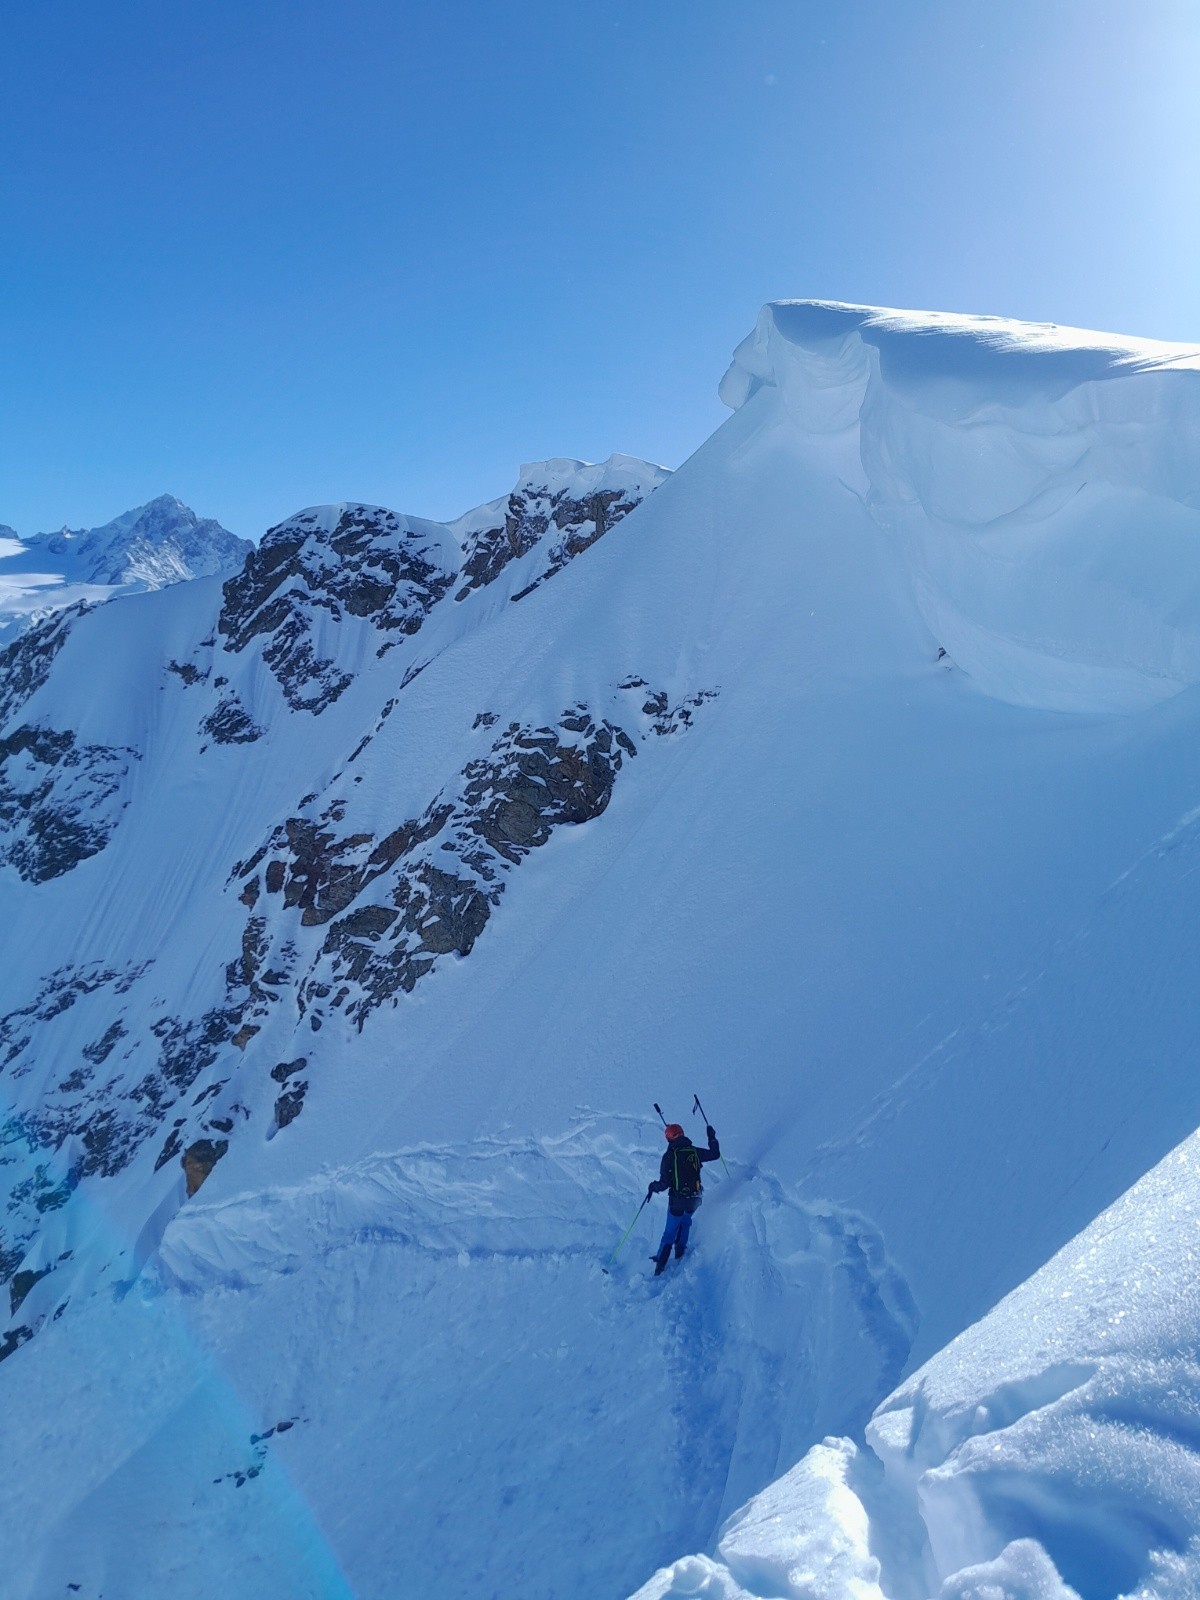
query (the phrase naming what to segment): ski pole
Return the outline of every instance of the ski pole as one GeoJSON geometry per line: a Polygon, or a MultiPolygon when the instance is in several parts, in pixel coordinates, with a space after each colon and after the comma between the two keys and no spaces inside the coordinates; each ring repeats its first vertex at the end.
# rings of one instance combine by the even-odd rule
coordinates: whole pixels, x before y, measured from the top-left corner
{"type": "Polygon", "coordinates": [[[663,1123],[665,1128],[667,1125],[666,1119],[659,1104],[655,1101],[654,1108],[663,1123]]]}
{"type": "MultiPolygon", "coordinates": [[[[705,1119],[706,1126],[711,1127],[712,1126],[699,1100],[698,1095],[694,1094],[694,1099],[693,1114],[697,1111],[705,1119]]],[[[726,1170],[727,1176],[731,1176],[727,1164],[723,1155],[721,1157],[723,1166],[726,1170]]]]}
{"type": "Polygon", "coordinates": [[[622,1248],[649,1199],[649,1194],[643,1200],[629,1226],[619,1241],[603,1270],[607,1273],[620,1249],[622,1248]]]}

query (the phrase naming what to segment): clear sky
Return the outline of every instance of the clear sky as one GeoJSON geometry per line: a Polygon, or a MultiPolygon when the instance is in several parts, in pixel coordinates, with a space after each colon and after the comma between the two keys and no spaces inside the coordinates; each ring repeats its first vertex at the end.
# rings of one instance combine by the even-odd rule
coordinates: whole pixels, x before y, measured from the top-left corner
{"type": "Polygon", "coordinates": [[[24,531],[95,524],[164,491],[250,537],[304,504],[354,497],[429,516],[450,516],[509,489],[522,459],[625,451],[676,465],[722,420],[715,384],[764,300],[800,296],[1001,314],[1200,342],[1200,4],[1195,0],[96,0],[0,0],[0,519],[24,531]]]}

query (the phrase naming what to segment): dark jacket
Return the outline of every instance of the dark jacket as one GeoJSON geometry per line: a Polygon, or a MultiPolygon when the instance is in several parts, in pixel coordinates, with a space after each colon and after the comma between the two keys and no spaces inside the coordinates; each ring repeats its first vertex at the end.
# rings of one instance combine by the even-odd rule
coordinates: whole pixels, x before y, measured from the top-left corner
{"type": "Polygon", "coordinates": [[[680,1193],[678,1186],[679,1163],[676,1157],[684,1151],[694,1151],[701,1164],[720,1158],[720,1149],[715,1131],[710,1124],[706,1129],[708,1144],[707,1150],[696,1147],[685,1134],[670,1141],[660,1163],[660,1178],[648,1186],[648,1194],[669,1190],[669,1211],[676,1215],[694,1212],[700,1203],[702,1197],[699,1191],[689,1194],[680,1193]]]}

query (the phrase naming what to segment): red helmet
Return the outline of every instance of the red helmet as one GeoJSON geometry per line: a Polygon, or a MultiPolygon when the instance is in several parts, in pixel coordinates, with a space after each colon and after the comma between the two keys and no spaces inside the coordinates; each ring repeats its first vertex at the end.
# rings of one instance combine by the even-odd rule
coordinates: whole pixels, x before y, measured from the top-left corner
{"type": "Polygon", "coordinates": [[[684,1130],[682,1126],[676,1123],[670,1123],[665,1126],[664,1131],[665,1138],[669,1141],[684,1135],[684,1130]]]}

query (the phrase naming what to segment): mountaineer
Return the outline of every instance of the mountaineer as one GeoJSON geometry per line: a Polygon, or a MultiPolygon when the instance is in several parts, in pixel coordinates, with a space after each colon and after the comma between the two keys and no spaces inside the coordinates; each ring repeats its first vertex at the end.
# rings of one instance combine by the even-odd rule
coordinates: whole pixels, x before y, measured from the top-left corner
{"type": "Polygon", "coordinates": [[[686,1135],[682,1126],[676,1123],[667,1123],[664,1130],[668,1146],[661,1160],[659,1179],[648,1186],[646,1201],[658,1192],[669,1191],[668,1218],[655,1260],[655,1276],[665,1269],[673,1244],[677,1260],[685,1254],[692,1216],[702,1201],[701,1164],[720,1158],[720,1150],[715,1130],[710,1123],[706,1128],[708,1146],[706,1150],[698,1149],[686,1135]]]}

